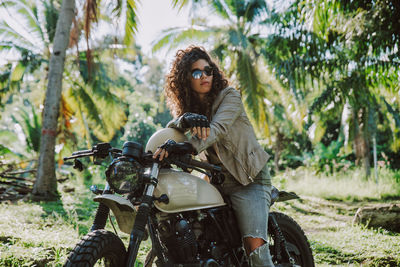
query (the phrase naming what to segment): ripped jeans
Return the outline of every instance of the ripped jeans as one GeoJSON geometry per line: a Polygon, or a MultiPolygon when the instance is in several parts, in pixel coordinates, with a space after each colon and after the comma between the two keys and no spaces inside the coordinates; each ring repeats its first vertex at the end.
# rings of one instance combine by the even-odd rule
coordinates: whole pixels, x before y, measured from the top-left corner
{"type": "Polygon", "coordinates": [[[223,189],[224,193],[230,196],[231,202],[237,218],[242,237],[242,239],[246,237],[261,238],[266,242],[265,244],[252,251],[249,256],[251,267],[267,267],[274,266],[271,257],[269,249],[267,232],[268,228],[268,216],[271,199],[271,185],[254,182],[246,186],[235,184],[224,184],[223,189]]]}

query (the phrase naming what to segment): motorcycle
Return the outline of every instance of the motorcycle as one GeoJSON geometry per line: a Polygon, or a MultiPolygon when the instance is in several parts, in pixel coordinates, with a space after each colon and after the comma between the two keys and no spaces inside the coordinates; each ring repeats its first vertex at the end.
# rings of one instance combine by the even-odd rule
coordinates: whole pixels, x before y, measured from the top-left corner
{"type": "MultiPolygon", "coordinates": [[[[220,167],[194,159],[191,155],[171,155],[161,162],[151,156],[158,146],[169,138],[181,143],[186,137],[175,129],[166,128],[156,132],[149,140],[145,149],[137,142],[125,142],[122,149],[114,148],[108,143],[97,144],[90,150],[77,151],[64,160],[74,160],[74,167],[83,171],[84,166],[78,158],[93,157],[95,162],[100,162],[110,156],[111,161],[106,171],[106,184],[103,190],[92,185],[91,191],[97,195],[94,199],[99,204],[91,230],[76,246],[69,255],[64,266],[135,266],[140,245],[143,240],[150,238],[152,247],[147,256],[143,266],[190,267],[249,266],[248,259],[242,245],[242,241],[236,219],[228,197],[223,194],[221,188],[224,178],[220,167]],[[111,210],[121,231],[130,235],[129,244],[127,250],[117,234],[104,229],[109,215],[111,210]],[[193,170],[208,175],[209,181],[192,174],[193,170]]],[[[291,217],[279,212],[270,212],[268,220],[269,247],[273,262],[282,266],[314,266],[314,260],[308,240],[300,226],[291,217]]],[[[299,198],[296,194],[280,191],[273,186],[271,197],[271,203],[299,198]]]]}

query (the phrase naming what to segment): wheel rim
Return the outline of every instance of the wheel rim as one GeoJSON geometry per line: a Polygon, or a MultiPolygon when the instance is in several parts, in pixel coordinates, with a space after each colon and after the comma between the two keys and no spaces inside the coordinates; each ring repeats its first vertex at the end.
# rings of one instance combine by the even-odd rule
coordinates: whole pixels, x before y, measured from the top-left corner
{"type": "Polygon", "coordinates": [[[96,267],[108,267],[117,266],[116,260],[115,259],[115,255],[106,255],[98,259],[94,265],[96,267]]]}
{"type": "Polygon", "coordinates": [[[108,259],[106,258],[102,258],[100,259],[96,262],[94,266],[97,267],[107,267],[112,266],[111,263],[112,262],[108,259]]]}
{"type": "Polygon", "coordinates": [[[295,261],[295,263],[301,265],[301,267],[303,262],[302,260],[300,251],[296,245],[291,242],[287,242],[289,241],[286,242],[288,251],[290,255],[295,261]]]}
{"type": "MultiPolygon", "coordinates": [[[[287,248],[290,255],[293,259],[297,265],[303,266],[303,262],[302,258],[301,251],[298,246],[296,240],[288,233],[283,231],[283,235],[286,241],[287,248]]],[[[270,251],[271,253],[275,253],[275,245],[274,238],[275,237],[269,236],[270,251]]],[[[282,263],[276,259],[276,255],[272,254],[272,258],[274,262],[282,263]]]]}
{"type": "Polygon", "coordinates": [[[301,266],[303,266],[303,261],[300,248],[299,247],[296,241],[297,241],[297,239],[287,232],[283,232],[283,236],[285,237],[286,242],[288,251],[291,257],[294,259],[295,263],[301,266]]]}

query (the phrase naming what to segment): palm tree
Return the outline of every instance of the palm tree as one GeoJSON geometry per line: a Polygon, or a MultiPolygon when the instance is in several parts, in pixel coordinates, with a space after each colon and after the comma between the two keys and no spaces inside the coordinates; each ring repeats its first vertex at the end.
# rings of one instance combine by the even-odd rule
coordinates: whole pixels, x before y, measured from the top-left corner
{"type": "Polygon", "coordinates": [[[55,153],[54,149],[57,132],[57,122],[59,114],[61,96],[62,80],[66,51],[69,41],[69,35],[75,8],[75,0],[63,0],[57,24],[54,40],[53,51],[50,59],[49,70],[49,77],[44,106],[39,162],[36,181],[34,185],[33,192],[34,199],[53,199],[58,197],[57,190],[57,185],[55,173],[54,157],[55,153]]]}
{"type": "Polygon", "coordinates": [[[306,101],[301,102],[296,99],[295,95],[285,88],[285,87],[271,72],[268,76],[267,82],[270,86],[268,94],[268,100],[267,109],[269,124],[271,131],[270,145],[272,146],[274,157],[274,167],[276,174],[280,169],[280,162],[281,156],[284,150],[294,150],[288,147],[293,147],[294,144],[298,146],[298,150],[307,149],[305,142],[297,142],[297,140],[304,132],[304,122],[307,115],[307,110],[308,106],[306,101]]]}
{"type": "MultiPolygon", "coordinates": [[[[32,1],[20,0],[7,0],[2,2],[0,9],[2,16],[0,23],[0,54],[5,57],[9,54],[14,55],[12,60],[5,65],[0,76],[0,99],[7,96],[20,89],[22,82],[27,74],[31,74],[39,69],[45,72],[48,67],[48,63],[50,56],[50,45],[53,41],[55,24],[57,20],[58,12],[52,2],[37,2],[37,6],[32,1]]],[[[47,75],[42,75],[43,81],[47,75]]],[[[0,102],[0,107],[2,106],[2,102],[0,102]]]]}
{"type": "MultiPolygon", "coordinates": [[[[56,182],[54,166],[54,142],[55,138],[54,134],[57,128],[57,117],[49,115],[58,111],[58,107],[61,99],[61,82],[64,69],[63,58],[66,52],[68,45],[68,41],[65,37],[65,33],[69,35],[72,22],[71,13],[71,9],[74,5],[74,0],[64,0],[60,13],[56,29],[56,34],[54,40],[54,52],[51,56],[59,59],[59,64],[50,65],[49,84],[46,93],[46,98],[45,103],[49,103],[50,99],[54,105],[45,105],[43,122],[42,139],[39,163],[38,174],[33,193],[40,198],[52,198],[55,194],[56,190],[56,182]],[[54,79],[54,86],[50,81],[54,79]],[[61,46],[56,48],[56,44],[61,46]]],[[[132,46],[134,39],[134,35],[137,29],[136,5],[138,1],[130,0],[123,1],[117,1],[113,10],[116,17],[120,17],[125,14],[125,28],[124,41],[128,48],[132,46]]],[[[86,51],[89,73],[91,72],[91,51],[89,46],[90,28],[91,22],[96,22],[98,10],[96,1],[87,0],[85,3],[85,21],[84,25],[87,48],[86,51]]],[[[185,1],[174,0],[175,5],[180,3],[185,5],[185,1]]]]}
{"type": "MultiPolygon", "coordinates": [[[[398,63],[389,63],[384,57],[396,58],[396,47],[392,40],[399,40],[399,34],[391,29],[397,29],[398,13],[392,11],[399,8],[398,2],[394,1],[387,8],[386,3],[381,1],[366,3],[362,2],[332,1],[294,1],[288,10],[280,14],[274,14],[268,23],[277,26],[276,34],[271,35],[268,42],[270,49],[265,54],[271,65],[276,65],[277,73],[288,79],[289,86],[304,95],[314,99],[309,112],[324,118],[332,109],[337,115],[344,114],[343,109],[349,107],[351,111],[351,134],[344,134],[353,138],[346,141],[353,141],[354,151],[357,157],[363,161],[367,177],[369,174],[370,141],[376,130],[375,111],[384,103],[377,88],[381,88],[382,80],[374,79],[385,73],[385,80],[398,80],[395,76],[395,68],[398,63]],[[381,36],[392,36],[391,40],[371,40],[374,31],[379,31],[381,36]],[[385,32],[375,28],[381,26],[383,20],[394,27],[382,27],[389,30],[385,32]],[[368,22],[379,19],[376,24],[368,22]],[[315,90],[303,90],[308,87],[315,90]]],[[[313,127],[320,130],[325,127],[313,127]]],[[[391,87],[391,91],[397,87],[391,87]]],[[[348,121],[343,118],[342,122],[348,121]]]]}
{"type": "MultiPolygon", "coordinates": [[[[329,34],[336,33],[340,45],[344,51],[343,56],[348,61],[340,67],[348,71],[343,76],[330,84],[339,86],[339,95],[343,94],[342,99],[347,99],[347,103],[350,104],[353,116],[353,144],[356,157],[362,159],[366,172],[367,177],[370,173],[370,154],[371,142],[375,144],[379,110],[386,109],[389,116],[382,116],[394,120],[399,113],[388,107],[388,103],[382,95],[384,91],[391,92],[399,90],[398,79],[395,73],[399,65],[398,60],[400,59],[397,44],[400,39],[398,22],[400,18],[399,14],[400,6],[397,1],[372,1],[351,3],[344,1],[336,1],[332,2],[322,1],[324,5],[320,5],[315,11],[314,24],[318,34],[325,37],[329,34]],[[319,14],[327,14],[326,8],[332,7],[335,18],[324,17],[319,14]],[[340,27],[344,23],[345,27],[340,27]]],[[[329,90],[318,99],[319,103],[329,97],[329,93],[335,90],[329,90]]],[[[400,138],[394,134],[394,140],[400,138]]]]}
{"type": "MultiPolygon", "coordinates": [[[[76,73],[85,74],[79,70],[69,70],[73,74],[65,80],[72,83],[70,87],[75,89],[75,93],[61,94],[61,80],[54,83],[50,68],[50,74],[42,75],[43,80],[49,77],[49,81],[45,104],[45,108],[42,133],[42,144],[47,142],[47,148],[42,148],[39,165],[38,179],[33,193],[40,196],[42,191],[49,192],[50,198],[56,194],[54,167],[43,170],[44,166],[55,165],[47,163],[54,160],[54,147],[56,135],[59,131],[57,121],[60,116],[65,123],[60,129],[65,129],[69,127],[68,117],[74,115],[69,107],[78,101],[81,107],[85,106],[91,108],[81,108],[77,119],[86,120],[89,124],[93,121],[97,122],[94,132],[101,140],[110,139],[113,134],[113,129],[120,128],[125,116],[120,110],[116,112],[116,103],[121,103],[114,94],[103,90],[105,85],[111,88],[104,80],[108,81],[106,75],[100,75],[99,78],[77,82],[74,78],[76,73]],[[73,99],[72,95],[79,96],[69,103],[73,99]],[[106,109],[111,109],[111,113],[105,112],[106,109]],[[62,116],[57,115],[60,108],[62,116]],[[42,162],[47,157],[46,165],[42,162]],[[56,105],[61,102],[62,106],[56,105]],[[47,176],[48,172],[53,174],[47,176]]],[[[0,84],[4,85],[1,91],[3,96],[12,89],[16,89],[25,74],[41,65],[44,70],[48,69],[45,63],[49,62],[51,49],[53,49],[52,56],[56,58],[61,54],[61,69],[63,69],[63,51],[55,51],[56,44],[61,45],[54,40],[54,47],[50,48],[55,34],[55,25],[58,16],[58,12],[52,1],[38,1],[36,6],[29,1],[21,0],[10,0],[2,3],[5,10],[20,17],[18,28],[8,20],[3,20],[0,26],[0,33],[2,37],[1,50],[14,50],[21,51],[21,60],[7,66],[8,68],[0,77],[0,84]]],[[[136,2],[131,1],[123,7],[119,0],[115,7],[115,11],[121,16],[124,9],[127,13],[125,42],[131,46],[133,40],[132,35],[136,28],[135,14],[136,2]]],[[[72,15],[75,15],[74,2],[69,7],[60,11],[68,14],[66,22],[69,26],[63,29],[59,36],[67,46],[60,45],[59,49],[65,50],[69,44],[75,44],[70,39],[74,40],[76,30],[70,36],[70,25],[69,17],[72,7],[72,15]]],[[[84,17],[86,22],[85,33],[86,43],[89,44],[90,28],[90,22],[96,20],[96,2],[87,0],[84,17]]],[[[87,55],[85,64],[85,60],[80,60],[80,65],[93,66],[92,57],[93,51],[88,47],[82,54],[87,55]]],[[[63,70],[58,70],[56,77],[60,74],[57,79],[61,79],[63,70]]],[[[75,26],[79,25],[75,18],[75,26]]]]}

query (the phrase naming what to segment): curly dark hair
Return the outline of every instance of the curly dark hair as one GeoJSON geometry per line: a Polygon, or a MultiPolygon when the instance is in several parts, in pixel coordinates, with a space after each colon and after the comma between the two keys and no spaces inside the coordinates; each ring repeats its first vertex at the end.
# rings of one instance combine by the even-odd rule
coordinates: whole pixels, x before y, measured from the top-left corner
{"type": "Polygon", "coordinates": [[[220,91],[228,86],[228,82],[223,73],[219,69],[217,65],[213,62],[210,56],[203,47],[195,46],[192,45],[185,49],[177,51],[172,67],[169,73],[166,77],[165,93],[167,100],[167,105],[170,109],[173,116],[176,117],[180,116],[187,112],[191,112],[201,114],[207,116],[210,120],[211,106],[220,91]],[[206,60],[213,70],[213,77],[211,90],[207,95],[204,102],[200,103],[198,96],[191,88],[191,67],[194,62],[200,59],[206,60]]]}

